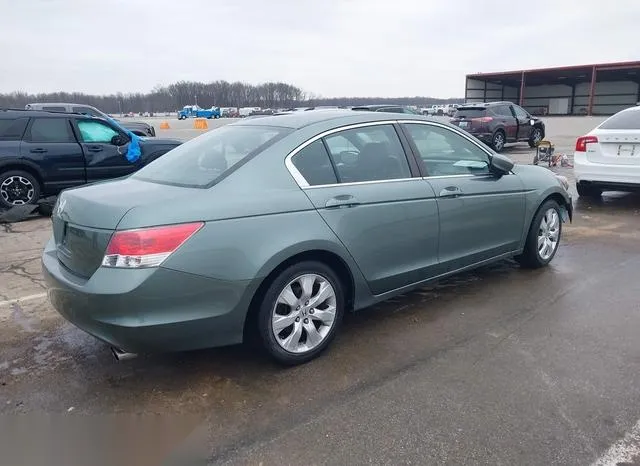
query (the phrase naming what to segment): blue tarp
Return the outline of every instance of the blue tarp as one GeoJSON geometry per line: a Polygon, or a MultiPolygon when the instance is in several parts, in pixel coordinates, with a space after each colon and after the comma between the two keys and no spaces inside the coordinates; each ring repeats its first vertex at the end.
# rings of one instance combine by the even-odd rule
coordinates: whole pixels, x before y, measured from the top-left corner
{"type": "Polygon", "coordinates": [[[127,160],[131,163],[134,163],[141,157],[140,138],[130,131],[124,128],[114,119],[109,120],[129,136],[130,140],[126,155],[127,160]]]}

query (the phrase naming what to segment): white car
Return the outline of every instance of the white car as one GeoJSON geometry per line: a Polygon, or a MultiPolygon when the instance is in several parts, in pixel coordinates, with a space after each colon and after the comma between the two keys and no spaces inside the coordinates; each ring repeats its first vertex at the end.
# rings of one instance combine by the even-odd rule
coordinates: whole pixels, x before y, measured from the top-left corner
{"type": "Polygon", "coordinates": [[[580,196],[593,197],[600,196],[603,191],[640,191],[640,107],[636,106],[620,111],[606,120],[586,135],[578,138],[576,142],[574,158],[574,169],[577,191],[580,196]]]}

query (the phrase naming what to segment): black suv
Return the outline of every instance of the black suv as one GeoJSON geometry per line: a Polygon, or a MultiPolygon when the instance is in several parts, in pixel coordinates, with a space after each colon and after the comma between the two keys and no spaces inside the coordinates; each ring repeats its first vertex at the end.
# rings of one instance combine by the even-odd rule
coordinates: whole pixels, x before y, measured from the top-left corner
{"type": "Polygon", "coordinates": [[[126,157],[130,139],[126,132],[112,122],[86,115],[28,110],[0,110],[0,209],[37,202],[40,197],[58,194],[63,189],[97,181],[129,175],[148,163],[181,144],[181,141],[165,139],[143,139],[139,141],[142,155],[136,162],[130,163],[126,157]]]}
{"type": "Polygon", "coordinates": [[[450,122],[460,127],[490,146],[497,152],[502,151],[506,143],[521,142],[528,142],[530,147],[536,147],[545,136],[545,126],[543,121],[531,115],[521,107],[510,102],[492,102],[488,103],[466,104],[459,107],[450,122]]]}

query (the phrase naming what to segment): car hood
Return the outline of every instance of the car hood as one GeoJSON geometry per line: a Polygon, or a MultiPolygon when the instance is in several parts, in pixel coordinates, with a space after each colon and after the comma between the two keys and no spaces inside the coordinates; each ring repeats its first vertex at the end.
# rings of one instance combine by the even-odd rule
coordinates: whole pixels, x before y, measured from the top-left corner
{"type": "Polygon", "coordinates": [[[176,139],[163,138],[147,137],[139,137],[140,143],[142,146],[155,145],[153,146],[161,145],[165,145],[176,146],[180,145],[184,142],[176,139]]]}
{"type": "Polygon", "coordinates": [[[116,120],[120,125],[128,127],[141,127],[148,128],[152,126],[148,123],[135,121],[130,121],[116,120]]]}

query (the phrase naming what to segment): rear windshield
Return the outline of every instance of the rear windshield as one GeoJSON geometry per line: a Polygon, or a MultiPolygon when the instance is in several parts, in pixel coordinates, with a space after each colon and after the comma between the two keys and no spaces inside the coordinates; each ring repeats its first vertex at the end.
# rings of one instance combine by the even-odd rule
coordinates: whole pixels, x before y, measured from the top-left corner
{"type": "Polygon", "coordinates": [[[472,118],[481,117],[485,115],[486,109],[484,108],[458,108],[454,114],[454,118],[472,118]]]}
{"type": "Polygon", "coordinates": [[[619,112],[603,122],[598,128],[607,129],[630,130],[636,130],[640,129],[640,110],[634,110],[628,110],[619,112]]]}
{"type": "Polygon", "coordinates": [[[291,131],[291,129],[285,128],[262,126],[244,126],[228,125],[211,131],[187,142],[170,151],[137,172],[133,177],[149,181],[181,186],[206,188],[210,186],[230,172],[234,166],[247,160],[254,155],[260,152],[291,131]]]}

